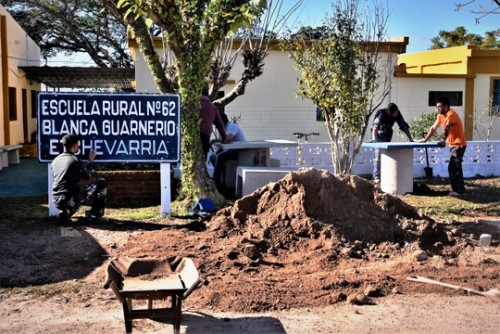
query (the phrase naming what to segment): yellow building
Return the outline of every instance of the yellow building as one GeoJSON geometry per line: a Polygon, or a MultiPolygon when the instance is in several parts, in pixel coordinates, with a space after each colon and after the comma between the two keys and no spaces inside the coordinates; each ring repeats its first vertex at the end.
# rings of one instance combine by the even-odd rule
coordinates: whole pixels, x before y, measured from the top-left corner
{"type": "Polygon", "coordinates": [[[435,112],[435,98],[444,95],[450,98],[452,107],[460,113],[463,119],[467,138],[471,140],[500,140],[500,76],[500,49],[478,49],[472,46],[461,46],[442,49],[431,50],[409,54],[402,54],[398,56],[398,65],[395,72],[396,79],[393,86],[394,90],[393,95],[399,104],[402,111],[405,107],[411,110],[414,116],[418,112],[435,112]],[[488,125],[490,129],[489,138],[485,138],[488,125]]]}
{"type": "Polygon", "coordinates": [[[40,84],[27,79],[25,73],[18,67],[27,66],[38,66],[40,63],[40,50],[36,43],[32,40],[20,26],[5,9],[4,7],[0,6],[0,53],[1,57],[0,68],[0,82],[1,86],[0,97],[1,110],[0,125],[0,146],[30,142],[32,134],[36,131],[36,94],[40,89],[40,84]]]}

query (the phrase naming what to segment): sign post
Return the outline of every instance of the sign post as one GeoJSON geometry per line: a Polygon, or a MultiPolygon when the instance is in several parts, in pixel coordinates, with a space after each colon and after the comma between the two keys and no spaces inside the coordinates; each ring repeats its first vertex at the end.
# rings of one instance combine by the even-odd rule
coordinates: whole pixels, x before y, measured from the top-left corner
{"type": "MultiPolygon", "coordinates": [[[[60,140],[65,134],[75,134],[79,136],[81,145],[77,156],[83,160],[87,160],[90,150],[96,150],[98,162],[147,163],[159,163],[161,174],[161,193],[162,215],[170,214],[170,163],[180,161],[180,96],[164,94],[97,94],[75,93],[53,93],[45,92],[38,94],[38,158],[40,162],[51,162],[63,150],[60,140]]],[[[49,199],[52,198],[52,177],[49,165],[49,199]]],[[[56,215],[55,209],[49,202],[49,215],[56,215]]]]}

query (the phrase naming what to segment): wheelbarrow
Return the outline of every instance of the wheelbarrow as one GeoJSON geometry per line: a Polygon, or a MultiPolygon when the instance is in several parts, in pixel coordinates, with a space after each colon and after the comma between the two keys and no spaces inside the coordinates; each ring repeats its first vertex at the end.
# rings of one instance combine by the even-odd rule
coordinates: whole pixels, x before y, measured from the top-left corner
{"type": "Polygon", "coordinates": [[[110,288],[122,304],[126,331],[129,334],[132,330],[132,319],[150,319],[166,321],[173,321],[174,334],[179,334],[182,314],[182,301],[188,297],[192,292],[206,282],[200,275],[192,259],[186,258],[159,259],[155,258],[142,258],[138,259],[125,257],[112,259],[109,263],[107,269],[107,276],[104,288],[110,288]],[[147,307],[134,308],[138,300],[147,301],[147,307]]]}

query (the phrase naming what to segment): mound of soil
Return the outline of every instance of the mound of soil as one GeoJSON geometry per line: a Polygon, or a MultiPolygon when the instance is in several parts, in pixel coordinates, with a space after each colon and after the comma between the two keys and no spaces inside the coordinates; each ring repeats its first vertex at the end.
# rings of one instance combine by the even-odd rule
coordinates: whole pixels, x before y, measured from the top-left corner
{"type": "MultiPolygon", "coordinates": [[[[166,258],[176,256],[193,257],[208,283],[189,297],[186,303],[196,307],[247,312],[324,305],[348,299],[355,303],[371,303],[371,298],[399,292],[406,289],[425,290],[421,285],[404,282],[408,275],[432,272],[436,275],[467,277],[457,257],[464,249],[470,249],[471,239],[461,238],[459,232],[422,215],[398,198],[381,192],[368,181],[353,175],[337,176],[315,169],[301,169],[235,202],[233,206],[221,210],[206,223],[206,231],[189,230],[191,224],[179,229],[166,228],[160,231],[142,232],[131,235],[113,245],[110,255],[119,256],[166,258]]],[[[486,265],[482,273],[485,282],[498,275],[496,267],[486,265]]]]}

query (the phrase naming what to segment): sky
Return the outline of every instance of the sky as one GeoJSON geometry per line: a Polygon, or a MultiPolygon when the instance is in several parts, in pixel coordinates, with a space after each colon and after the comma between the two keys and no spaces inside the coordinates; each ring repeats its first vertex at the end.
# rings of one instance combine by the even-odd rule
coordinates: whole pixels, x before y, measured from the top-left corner
{"type": "MultiPolygon", "coordinates": [[[[493,14],[480,19],[480,23],[476,25],[476,19],[482,15],[469,12],[483,8],[493,9],[495,5],[492,0],[478,0],[457,12],[455,4],[468,2],[471,0],[377,0],[390,12],[387,24],[387,32],[389,39],[405,36],[410,37],[407,53],[419,52],[429,49],[432,44],[431,39],[438,36],[440,30],[451,31],[460,26],[464,26],[468,33],[474,33],[484,36],[484,32],[500,29],[500,14],[493,14]]],[[[332,13],[331,6],[332,0],[303,0],[303,4],[299,10],[300,14],[298,20],[304,26],[309,25],[313,27],[321,25],[325,12],[332,13]]],[[[297,0],[284,0],[284,8],[290,8],[297,0]]],[[[371,4],[373,0],[361,0],[361,2],[371,4]]]]}
{"type": "MultiPolygon", "coordinates": [[[[494,7],[493,0],[477,0],[472,4],[456,12],[456,3],[464,3],[471,0],[378,0],[389,12],[387,27],[388,39],[392,39],[405,36],[409,37],[409,44],[405,53],[410,53],[428,50],[432,44],[431,39],[438,36],[440,30],[451,31],[460,26],[464,26],[468,33],[474,33],[484,36],[484,32],[500,29],[500,14],[489,15],[481,19],[478,25],[475,19],[481,15],[471,13],[470,10],[476,10],[482,7],[490,8],[494,7]]],[[[299,26],[320,26],[325,15],[325,11],[331,13],[331,3],[337,0],[303,0],[303,4],[298,11],[294,13],[297,23],[304,23],[299,26]]],[[[54,66],[69,66],[68,64],[77,64],[81,66],[96,66],[93,62],[86,57],[81,55],[69,57],[62,55],[50,60],[49,65],[54,66]]],[[[283,10],[290,8],[298,0],[284,0],[283,10]]],[[[370,4],[375,0],[359,0],[366,3],[370,4]]]]}

